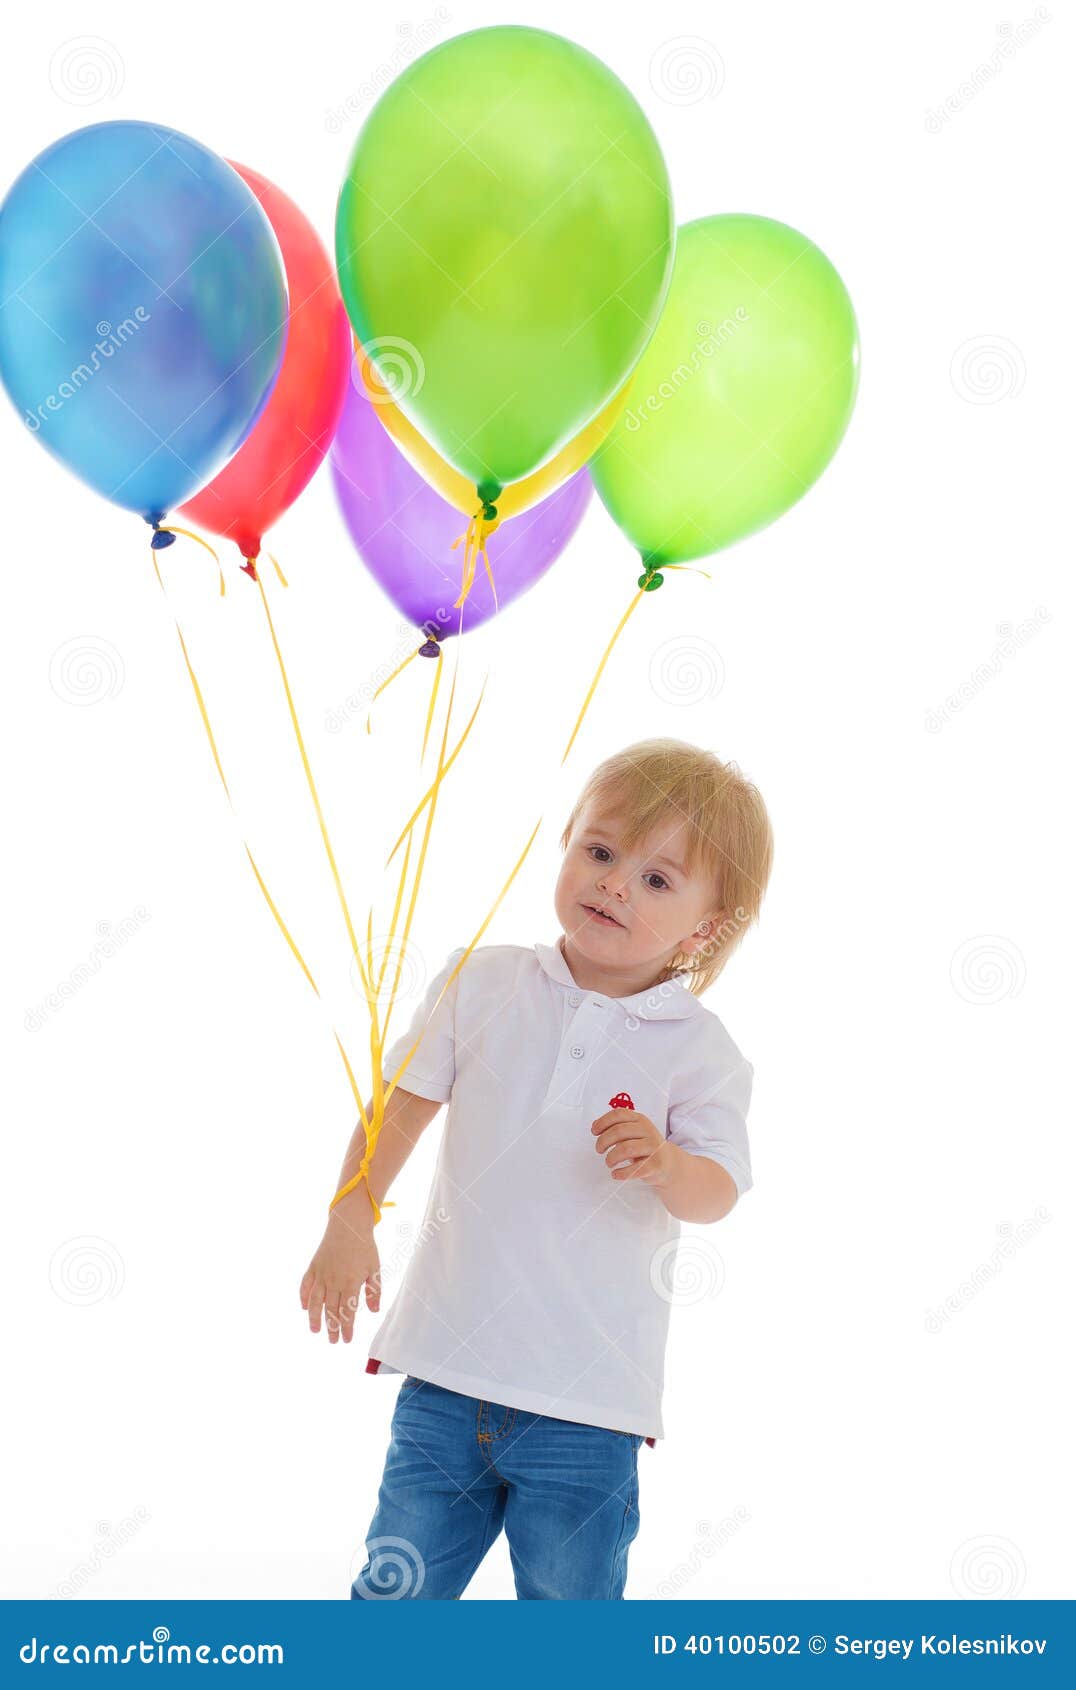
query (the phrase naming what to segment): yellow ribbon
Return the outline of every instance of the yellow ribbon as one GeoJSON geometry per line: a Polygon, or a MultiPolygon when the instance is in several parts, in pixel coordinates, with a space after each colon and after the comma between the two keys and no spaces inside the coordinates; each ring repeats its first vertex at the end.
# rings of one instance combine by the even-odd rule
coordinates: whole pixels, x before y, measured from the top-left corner
{"type": "MultiPolygon", "coordinates": [[[[270,892],[247,841],[242,836],[242,828],[226,778],[201,687],[191,661],[187,644],[180,624],[173,611],[173,617],[186,668],[210,747],[216,769],[234,817],[239,825],[244,849],[260,890],[290,950],[319,1001],[324,1002],[314,977],[270,892]]],[[[362,1097],[340,1036],[333,1027],[333,1035],[354,1097],[362,1114],[362,1097]]],[[[220,569],[219,559],[211,546],[187,530],[169,527],[168,532],[175,532],[194,539],[212,554],[220,569]]],[[[158,582],[166,601],[168,597],[155,551],[151,549],[150,555],[158,582]]],[[[380,1209],[368,1188],[376,1223],[380,1218],[380,1209]]],[[[222,594],[224,578],[221,570],[222,594]]]]}
{"type": "MultiPolygon", "coordinates": [[[[640,588],[617,625],[607,645],[596,670],[561,759],[561,767],[566,760],[577,735],[612,650],[628,620],[640,601],[646,594],[646,589],[640,588]]],[[[688,568],[687,564],[660,564],[660,570],[688,568]]],[[[710,579],[708,572],[700,570],[691,570],[710,579]]]]}
{"type": "Polygon", "coordinates": [[[482,559],[489,580],[494,601],[495,610],[499,609],[496,590],[486,548],[486,540],[499,527],[500,517],[487,518],[482,510],[471,516],[466,531],[451,544],[454,551],[462,542],[464,546],[464,568],[460,594],[454,602],[453,609],[462,607],[472,587],[476,572],[477,559],[482,559]]]}

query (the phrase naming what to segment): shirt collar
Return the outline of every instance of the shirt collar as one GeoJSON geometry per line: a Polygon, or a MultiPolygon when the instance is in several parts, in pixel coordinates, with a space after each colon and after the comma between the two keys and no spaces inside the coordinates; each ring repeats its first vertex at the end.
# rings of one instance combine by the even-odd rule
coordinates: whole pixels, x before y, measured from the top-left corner
{"type": "MultiPolygon", "coordinates": [[[[699,1012],[702,1006],[686,985],[686,976],[679,975],[630,996],[610,997],[594,990],[588,993],[594,1000],[643,1020],[664,1020],[685,1019],[699,1012]]],[[[537,943],[533,947],[539,963],[546,975],[559,985],[583,994],[584,989],[576,984],[558,943],[552,945],[537,943]]]]}

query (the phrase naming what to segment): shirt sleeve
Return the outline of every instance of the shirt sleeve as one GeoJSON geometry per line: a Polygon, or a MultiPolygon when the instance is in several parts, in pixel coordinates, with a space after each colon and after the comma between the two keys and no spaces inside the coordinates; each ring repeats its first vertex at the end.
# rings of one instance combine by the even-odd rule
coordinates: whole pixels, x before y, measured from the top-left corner
{"type": "Polygon", "coordinates": [[[742,1060],[735,1068],[715,1079],[702,1091],[670,1107],[667,1139],[688,1153],[710,1159],[725,1168],[734,1181],[739,1196],[753,1185],[746,1120],[752,1089],[754,1070],[750,1062],[742,1060]]]}
{"type": "Polygon", "coordinates": [[[452,951],[447,961],[431,981],[407,1031],[394,1040],[383,1055],[383,1075],[386,1086],[390,1083],[416,1041],[420,1041],[397,1083],[400,1088],[432,1101],[444,1103],[450,1100],[455,1074],[455,1015],[460,975],[443,991],[450,976],[465,953],[465,946],[452,951]]]}

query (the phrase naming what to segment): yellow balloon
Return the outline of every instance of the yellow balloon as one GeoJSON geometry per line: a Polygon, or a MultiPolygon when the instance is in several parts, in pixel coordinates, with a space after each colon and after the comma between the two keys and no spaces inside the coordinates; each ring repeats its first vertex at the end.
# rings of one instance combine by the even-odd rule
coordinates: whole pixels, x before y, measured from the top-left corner
{"type": "MultiPolygon", "coordinates": [[[[366,395],[375,406],[379,420],[407,458],[431,486],[464,515],[473,516],[482,508],[475,486],[442,458],[392,400],[391,393],[355,336],[356,367],[366,395]]],[[[504,487],[496,502],[498,521],[518,515],[544,499],[592,458],[617,421],[626,402],[631,384],[630,377],[600,413],[552,459],[528,476],[504,487]]]]}

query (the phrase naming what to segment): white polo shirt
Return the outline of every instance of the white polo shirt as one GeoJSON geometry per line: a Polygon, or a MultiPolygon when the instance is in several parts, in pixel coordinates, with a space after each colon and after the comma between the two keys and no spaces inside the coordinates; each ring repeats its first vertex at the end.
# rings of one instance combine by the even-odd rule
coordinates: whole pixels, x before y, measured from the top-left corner
{"type": "Polygon", "coordinates": [[[392,1044],[383,1063],[387,1083],[424,1027],[426,1032],[399,1084],[419,1096],[449,1104],[427,1209],[402,1285],[371,1343],[367,1371],[411,1374],[454,1391],[528,1411],[656,1438],[663,1435],[661,1405],[669,1308],[677,1300],[675,1259],[680,1224],[646,1183],[614,1181],[589,1128],[624,1093],[675,1145],[725,1166],[742,1195],[752,1184],[745,1120],[754,1072],[719,1020],[678,979],[623,998],[577,987],[558,944],[479,946],[430,1015],[445,981],[465,952],[457,948],[432,982],[409,1030],[392,1044]]]}

